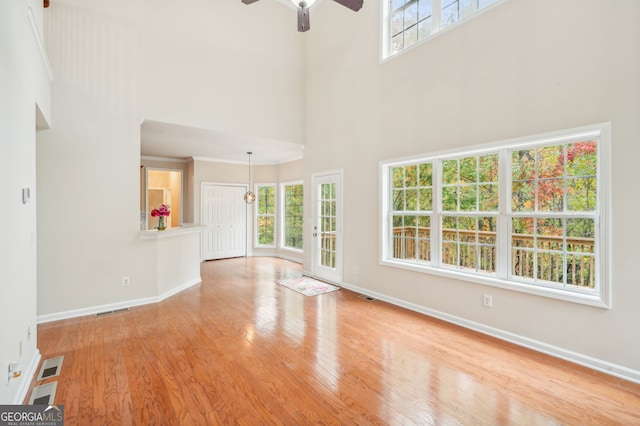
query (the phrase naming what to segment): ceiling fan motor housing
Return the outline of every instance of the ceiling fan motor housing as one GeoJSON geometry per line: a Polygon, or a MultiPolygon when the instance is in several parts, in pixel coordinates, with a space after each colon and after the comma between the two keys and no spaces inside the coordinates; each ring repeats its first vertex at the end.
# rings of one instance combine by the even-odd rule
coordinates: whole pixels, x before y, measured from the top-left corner
{"type": "MultiPolygon", "coordinates": [[[[298,22],[298,32],[307,32],[310,28],[310,23],[309,10],[308,6],[306,2],[303,1],[297,4],[298,22]]],[[[336,2],[354,11],[358,11],[362,8],[364,0],[333,0],[336,2]]],[[[248,5],[254,3],[259,0],[242,0],[243,3],[248,5]]]]}
{"type": "Polygon", "coordinates": [[[309,10],[307,7],[307,3],[303,1],[299,3],[298,8],[298,32],[307,32],[310,28],[309,10]]]}

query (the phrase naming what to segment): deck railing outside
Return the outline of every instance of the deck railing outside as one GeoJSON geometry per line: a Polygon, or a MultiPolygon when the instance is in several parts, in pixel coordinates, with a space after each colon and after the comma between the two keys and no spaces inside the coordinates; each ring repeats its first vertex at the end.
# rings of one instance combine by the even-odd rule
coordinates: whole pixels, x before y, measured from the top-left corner
{"type": "MultiPolygon", "coordinates": [[[[563,249],[563,236],[538,236],[534,241],[534,235],[524,234],[512,234],[511,275],[541,280],[563,283],[566,275],[566,284],[592,288],[595,284],[595,272],[594,239],[573,237],[564,239],[566,243],[566,254],[563,249]],[[566,269],[563,260],[566,255],[566,269]],[[534,242],[537,246],[534,251],[534,242]]],[[[456,233],[456,229],[443,229],[442,234],[442,263],[468,269],[495,272],[496,264],[496,233],[491,231],[478,231],[476,241],[476,231],[461,230],[456,233]]],[[[394,227],[393,232],[393,258],[427,263],[431,258],[430,247],[430,228],[422,227],[394,227]]]]}

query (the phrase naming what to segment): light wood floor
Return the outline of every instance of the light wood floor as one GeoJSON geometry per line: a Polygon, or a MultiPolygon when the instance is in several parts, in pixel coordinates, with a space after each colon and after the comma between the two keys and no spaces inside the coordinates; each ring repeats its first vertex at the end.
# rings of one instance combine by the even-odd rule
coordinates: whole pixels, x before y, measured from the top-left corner
{"type": "Polygon", "coordinates": [[[239,258],[202,264],[202,283],[160,303],[102,317],[86,317],[43,324],[38,327],[39,348],[44,359],[65,355],[61,375],[43,382],[58,380],[56,404],[65,404],[66,425],[100,425],[281,424],[285,425],[334,424],[541,425],[640,424],[640,386],[524,349],[378,301],[366,301],[346,289],[314,297],[306,297],[274,283],[277,278],[300,275],[301,266],[288,261],[266,258],[239,258]]]}

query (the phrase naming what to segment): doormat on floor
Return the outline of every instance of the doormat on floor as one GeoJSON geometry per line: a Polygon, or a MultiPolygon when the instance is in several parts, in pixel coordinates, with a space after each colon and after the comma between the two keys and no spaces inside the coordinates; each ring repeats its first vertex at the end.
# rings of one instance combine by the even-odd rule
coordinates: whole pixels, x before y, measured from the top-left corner
{"type": "Polygon", "coordinates": [[[302,294],[306,296],[313,296],[338,290],[341,288],[309,277],[303,276],[301,277],[296,277],[274,281],[277,283],[302,294]]]}

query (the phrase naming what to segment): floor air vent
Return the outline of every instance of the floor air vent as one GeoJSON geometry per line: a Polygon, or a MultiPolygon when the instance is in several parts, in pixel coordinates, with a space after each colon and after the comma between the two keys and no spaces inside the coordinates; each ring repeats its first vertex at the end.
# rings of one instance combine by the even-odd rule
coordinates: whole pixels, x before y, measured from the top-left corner
{"type": "Polygon", "coordinates": [[[41,380],[59,375],[61,368],[64,356],[58,356],[60,357],[51,358],[43,361],[40,371],[37,377],[37,380],[41,380]]]}
{"type": "Polygon", "coordinates": [[[56,381],[39,386],[34,387],[29,401],[29,405],[53,405],[56,391],[57,387],[57,383],[56,381]]]}
{"type": "Polygon", "coordinates": [[[362,294],[358,295],[358,297],[364,300],[369,301],[374,301],[377,300],[369,296],[362,294]]]}
{"type": "Polygon", "coordinates": [[[124,308],[120,309],[102,312],[100,313],[96,313],[95,316],[98,317],[111,314],[127,311],[130,309],[128,308],[124,308]]]}

